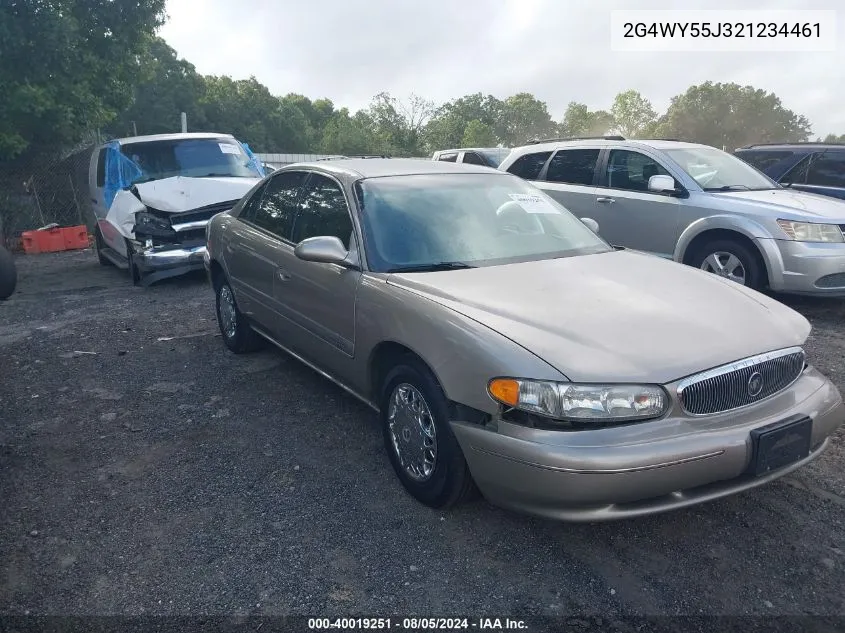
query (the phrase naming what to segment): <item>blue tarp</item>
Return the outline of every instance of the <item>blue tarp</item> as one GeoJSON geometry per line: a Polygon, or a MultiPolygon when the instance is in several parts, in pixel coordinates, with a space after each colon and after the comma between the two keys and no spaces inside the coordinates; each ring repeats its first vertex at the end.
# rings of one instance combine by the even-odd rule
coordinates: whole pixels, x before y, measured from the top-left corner
{"type": "Polygon", "coordinates": [[[119,190],[127,188],[135,181],[142,177],[143,172],[139,166],[130,159],[121,153],[119,144],[115,141],[107,145],[104,191],[104,198],[106,209],[110,208],[115,196],[119,190]]]}
{"type": "MultiPolygon", "coordinates": [[[[121,152],[120,146],[116,141],[108,144],[106,151],[106,161],[104,189],[104,199],[107,210],[110,207],[118,191],[129,188],[135,182],[144,177],[144,173],[141,167],[121,152]]],[[[256,158],[247,144],[238,142],[248,158],[248,166],[256,171],[263,178],[265,174],[261,161],[256,158]]]]}

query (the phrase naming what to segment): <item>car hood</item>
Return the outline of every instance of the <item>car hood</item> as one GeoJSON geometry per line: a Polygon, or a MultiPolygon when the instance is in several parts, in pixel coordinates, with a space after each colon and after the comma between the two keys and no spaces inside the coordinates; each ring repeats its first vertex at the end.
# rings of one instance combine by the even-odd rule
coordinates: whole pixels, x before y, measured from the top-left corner
{"type": "Polygon", "coordinates": [[[145,205],[164,212],[175,213],[191,210],[222,202],[238,200],[258,182],[260,178],[216,177],[196,178],[177,176],[134,185],[139,197],[145,205]]]}
{"type": "Polygon", "coordinates": [[[841,224],[845,223],[845,201],[827,196],[789,189],[777,189],[757,191],[738,191],[711,193],[723,202],[730,202],[732,207],[737,204],[746,204],[752,206],[757,212],[765,210],[769,214],[776,215],[778,219],[805,220],[841,224]]]}
{"type": "Polygon", "coordinates": [[[739,359],[774,350],[803,344],[810,332],[810,323],[797,312],[766,296],[709,273],[648,255],[625,250],[608,253],[454,271],[389,275],[386,282],[428,298],[489,327],[538,356],[573,381],[665,383],[739,359]]]}

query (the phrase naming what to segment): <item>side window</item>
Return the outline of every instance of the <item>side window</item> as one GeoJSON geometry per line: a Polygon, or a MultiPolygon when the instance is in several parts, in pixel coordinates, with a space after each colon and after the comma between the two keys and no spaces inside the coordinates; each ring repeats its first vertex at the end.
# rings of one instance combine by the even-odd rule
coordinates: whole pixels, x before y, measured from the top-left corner
{"type": "Polygon", "coordinates": [[[104,187],[105,182],[106,162],[106,158],[107,148],[103,148],[99,150],[96,171],[96,187],[104,187]]]}
{"type": "Polygon", "coordinates": [[[257,189],[255,191],[249,199],[245,201],[237,215],[238,219],[249,222],[254,222],[255,217],[262,200],[265,191],[267,187],[267,183],[266,182],[257,189]]]}
{"type": "Polygon", "coordinates": [[[269,178],[261,203],[258,207],[252,221],[258,226],[280,237],[290,240],[298,207],[297,205],[306,173],[294,171],[283,171],[269,178]]]}
{"type": "Polygon", "coordinates": [[[438,161],[456,162],[458,154],[456,153],[449,153],[447,154],[442,154],[438,157],[438,161]]]}
{"type": "Polygon", "coordinates": [[[465,152],[462,161],[463,163],[487,166],[487,164],[477,153],[473,152],[465,152]]]}
{"type": "Polygon", "coordinates": [[[600,149],[568,149],[558,151],[550,162],[545,180],[551,182],[584,185],[592,185],[596,166],[600,152],[600,149]]]}
{"type": "Polygon", "coordinates": [[[636,191],[647,192],[649,179],[655,175],[671,175],[653,159],[641,153],[627,150],[611,150],[609,156],[605,173],[602,179],[602,184],[610,188],[636,191]]]}
{"type": "Polygon", "coordinates": [[[802,160],[779,179],[779,182],[785,184],[802,184],[806,183],[807,179],[808,168],[810,164],[820,154],[809,154],[802,159],[802,160]]]}
{"type": "Polygon", "coordinates": [[[348,248],[352,237],[353,227],[347,204],[343,192],[337,182],[327,177],[312,173],[306,186],[299,207],[299,213],[296,218],[293,234],[293,242],[298,243],[307,238],[318,236],[336,236],[348,248]]]}
{"type": "Polygon", "coordinates": [[[526,154],[519,158],[508,168],[508,172],[521,178],[528,180],[533,180],[537,179],[545,163],[551,155],[551,151],[526,154]]]}
{"type": "Polygon", "coordinates": [[[814,185],[845,188],[845,151],[834,151],[832,152],[826,152],[811,162],[809,168],[807,176],[807,184],[814,185]]]}

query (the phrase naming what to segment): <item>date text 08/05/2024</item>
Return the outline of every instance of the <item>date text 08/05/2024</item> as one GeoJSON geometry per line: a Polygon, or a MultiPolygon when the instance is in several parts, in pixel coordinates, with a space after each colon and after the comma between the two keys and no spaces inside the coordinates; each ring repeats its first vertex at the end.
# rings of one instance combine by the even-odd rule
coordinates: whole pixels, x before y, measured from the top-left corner
{"type": "Polygon", "coordinates": [[[527,630],[527,625],[523,620],[507,618],[422,618],[418,617],[402,618],[359,618],[308,618],[308,628],[312,630],[388,630],[392,629],[429,631],[436,630],[470,630],[474,629],[492,631],[527,630]]]}

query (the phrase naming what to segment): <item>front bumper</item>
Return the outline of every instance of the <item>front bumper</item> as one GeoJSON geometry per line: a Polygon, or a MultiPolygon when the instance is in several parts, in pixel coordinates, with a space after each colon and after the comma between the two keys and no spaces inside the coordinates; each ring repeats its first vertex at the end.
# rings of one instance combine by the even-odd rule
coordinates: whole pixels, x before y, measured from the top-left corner
{"type": "Polygon", "coordinates": [[[761,249],[767,254],[771,290],[793,294],[845,297],[845,243],[827,243],[799,242],[790,240],[758,239],[761,249]]]}
{"type": "Polygon", "coordinates": [[[587,431],[553,431],[534,429],[500,421],[496,430],[465,422],[451,422],[477,486],[491,502],[514,510],[566,521],[602,521],[657,513],[701,503],[750,489],[778,478],[819,456],[827,448],[829,435],[845,421],[845,407],[836,386],[811,367],[789,389],[749,408],[703,418],[688,418],[673,410],[667,418],[645,423],[587,431]],[[745,475],[752,457],[751,430],[797,415],[809,415],[813,420],[811,452],[806,459],[760,477],[745,475]]]}
{"type": "Polygon", "coordinates": [[[141,275],[142,282],[147,285],[162,279],[181,275],[204,268],[204,259],[207,245],[203,244],[188,245],[182,244],[157,246],[141,250],[133,254],[133,260],[141,275]]]}

